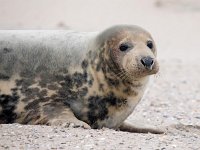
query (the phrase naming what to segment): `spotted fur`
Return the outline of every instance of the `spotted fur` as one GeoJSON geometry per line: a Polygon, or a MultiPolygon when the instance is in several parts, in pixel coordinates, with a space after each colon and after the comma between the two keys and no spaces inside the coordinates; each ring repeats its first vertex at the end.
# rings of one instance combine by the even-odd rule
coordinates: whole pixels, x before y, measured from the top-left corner
{"type": "MultiPolygon", "coordinates": [[[[131,114],[135,107],[142,97],[148,80],[148,75],[156,73],[156,68],[148,72],[138,64],[136,72],[133,73],[134,78],[127,77],[123,78],[119,73],[124,70],[123,65],[123,59],[128,55],[135,57],[135,61],[142,55],[147,53],[155,57],[155,50],[151,52],[141,52],[137,54],[124,54],[117,52],[116,47],[121,40],[134,38],[142,34],[146,37],[152,39],[148,33],[139,27],[133,26],[116,26],[99,33],[81,33],[61,31],[0,31],[0,123],[13,123],[15,122],[25,124],[70,125],[72,123],[78,126],[97,128],[107,127],[116,129],[120,127],[126,118],[131,114]]],[[[137,62],[133,62],[137,65],[137,62]]]]}

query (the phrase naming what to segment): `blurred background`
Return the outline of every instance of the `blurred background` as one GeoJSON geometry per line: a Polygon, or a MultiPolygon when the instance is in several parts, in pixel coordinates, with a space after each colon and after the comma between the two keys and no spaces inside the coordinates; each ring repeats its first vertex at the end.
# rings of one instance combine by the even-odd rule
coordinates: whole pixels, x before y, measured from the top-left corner
{"type": "Polygon", "coordinates": [[[169,59],[176,59],[182,61],[192,61],[200,58],[197,54],[200,50],[200,1],[198,0],[0,0],[0,29],[69,29],[81,31],[96,31],[104,29],[115,24],[133,24],[141,26],[150,32],[155,39],[158,49],[159,58],[164,60],[169,59]]]}

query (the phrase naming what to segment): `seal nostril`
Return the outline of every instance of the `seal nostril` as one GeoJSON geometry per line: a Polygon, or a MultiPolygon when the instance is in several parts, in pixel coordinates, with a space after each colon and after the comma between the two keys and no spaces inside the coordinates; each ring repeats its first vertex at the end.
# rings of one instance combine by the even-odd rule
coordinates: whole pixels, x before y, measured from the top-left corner
{"type": "Polygon", "coordinates": [[[145,63],[143,59],[141,59],[141,63],[145,66],[145,63]]]}
{"type": "Polygon", "coordinates": [[[151,65],[153,65],[154,61],[152,58],[151,65]]]}

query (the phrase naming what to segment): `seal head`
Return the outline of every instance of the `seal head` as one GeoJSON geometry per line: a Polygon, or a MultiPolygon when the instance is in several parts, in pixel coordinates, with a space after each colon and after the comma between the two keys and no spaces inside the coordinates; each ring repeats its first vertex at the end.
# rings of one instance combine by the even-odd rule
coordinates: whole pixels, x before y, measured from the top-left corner
{"type": "Polygon", "coordinates": [[[155,43],[153,39],[149,33],[143,29],[137,26],[132,26],[125,25],[121,26],[115,26],[106,30],[99,35],[97,40],[99,43],[100,47],[104,47],[103,55],[105,56],[101,57],[104,59],[105,63],[110,69],[114,74],[123,79],[126,80],[132,81],[139,78],[145,77],[145,76],[157,73],[159,69],[158,63],[156,59],[156,48],[155,43]]]}

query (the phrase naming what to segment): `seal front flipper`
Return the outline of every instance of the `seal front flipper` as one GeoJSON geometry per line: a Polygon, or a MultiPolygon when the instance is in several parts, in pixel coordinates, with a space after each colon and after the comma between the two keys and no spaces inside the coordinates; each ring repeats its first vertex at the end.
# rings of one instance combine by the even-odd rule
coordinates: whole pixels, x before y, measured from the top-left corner
{"type": "Polygon", "coordinates": [[[47,124],[47,125],[54,126],[70,127],[72,127],[76,128],[81,127],[86,129],[90,129],[91,127],[86,123],[82,121],[77,119],[71,110],[72,109],[65,107],[67,108],[64,108],[60,114],[55,115],[55,116],[48,119],[47,124]]]}
{"type": "Polygon", "coordinates": [[[128,122],[123,122],[121,126],[118,128],[122,131],[137,133],[150,133],[157,134],[161,134],[165,133],[165,132],[161,130],[156,128],[146,127],[142,126],[144,127],[140,126],[135,126],[131,124],[128,122]]]}

